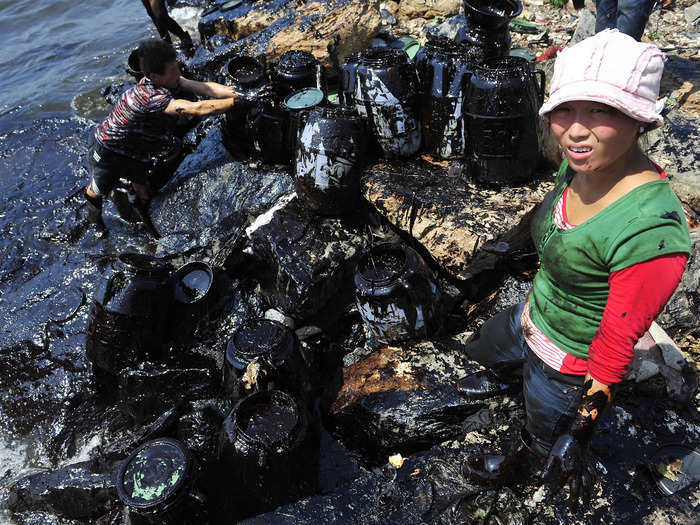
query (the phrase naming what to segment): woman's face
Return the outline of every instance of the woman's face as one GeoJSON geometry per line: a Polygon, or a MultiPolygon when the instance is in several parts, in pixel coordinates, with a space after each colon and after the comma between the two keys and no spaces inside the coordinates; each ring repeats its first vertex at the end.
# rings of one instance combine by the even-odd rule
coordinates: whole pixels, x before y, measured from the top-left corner
{"type": "Polygon", "coordinates": [[[572,169],[578,172],[587,173],[604,172],[617,167],[623,167],[627,160],[627,154],[636,144],[640,123],[611,107],[601,103],[585,101],[574,101],[563,103],[550,112],[551,129],[558,139],[572,169]]]}

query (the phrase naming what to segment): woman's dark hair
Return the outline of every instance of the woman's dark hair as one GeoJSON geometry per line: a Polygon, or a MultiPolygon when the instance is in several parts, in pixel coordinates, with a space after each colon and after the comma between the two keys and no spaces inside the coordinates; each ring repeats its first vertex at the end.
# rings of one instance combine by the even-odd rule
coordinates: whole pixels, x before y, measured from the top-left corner
{"type": "Polygon", "coordinates": [[[176,60],[176,53],[171,44],[161,39],[150,39],[141,42],[137,50],[138,53],[141,72],[147,75],[151,73],[163,74],[165,70],[165,66],[169,63],[176,60]]]}

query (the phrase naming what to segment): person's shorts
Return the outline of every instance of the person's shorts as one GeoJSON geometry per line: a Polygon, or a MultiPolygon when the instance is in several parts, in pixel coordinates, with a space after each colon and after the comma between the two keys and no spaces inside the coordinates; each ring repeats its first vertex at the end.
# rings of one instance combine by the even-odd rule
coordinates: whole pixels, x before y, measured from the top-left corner
{"type": "Polygon", "coordinates": [[[89,152],[89,159],[91,171],[90,189],[98,195],[107,195],[122,178],[138,184],[145,184],[148,180],[152,168],[151,164],[138,161],[112,151],[95,142],[89,152]]]}

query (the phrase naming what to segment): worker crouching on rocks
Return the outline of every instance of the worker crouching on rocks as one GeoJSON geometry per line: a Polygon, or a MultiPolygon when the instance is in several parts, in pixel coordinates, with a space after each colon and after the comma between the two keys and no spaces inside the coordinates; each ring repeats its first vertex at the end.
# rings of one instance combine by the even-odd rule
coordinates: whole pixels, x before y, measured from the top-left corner
{"type": "Polygon", "coordinates": [[[490,368],[486,371],[465,377],[458,386],[464,395],[477,399],[518,388],[522,380],[527,420],[522,432],[523,442],[513,455],[469,457],[462,470],[470,481],[495,486],[526,481],[528,474],[542,468],[542,478],[557,493],[568,481],[572,510],[589,501],[596,480],[595,471],[588,461],[588,450],[597,425],[613,397],[613,386],[622,380],[633,357],[633,347],[665,305],[680,281],[691,246],[685,215],[662,169],[644,154],[637,143],[640,134],[663,123],[655,108],[663,67],[663,55],[655,45],[640,43],[616,30],[606,30],[563,51],[556,60],[549,98],[539,112],[548,119],[565,156],[557,175],[554,189],[546,196],[533,219],[531,231],[541,264],[527,300],[493,316],[465,345],[469,356],[490,368]]]}
{"type": "Polygon", "coordinates": [[[97,128],[94,135],[95,143],[89,154],[91,169],[91,179],[86,191],[89,221],[95,224],[101,231],[107,231],[101,216],[103,197],[113,189],[120,178],[131,180],[136,196],[135,209],[148,225],[147,207],[151,197],[149,186],[149,175],[155,159],[173,147],[175,126],[179,115],[197,116],[201,117],[223,113],[230,109],[241,98],[232,88],[213,82],[200,82],[184,78],[180,73],[175,51],[170,43],[157,39],[143,41],[138,48],[140,64],[144,77],[134,86],[121,95],[110,114],[97,128]],[[175,99],[172,93],[177,87],[208,99],[194,102],[182,99],[175,99]]]}

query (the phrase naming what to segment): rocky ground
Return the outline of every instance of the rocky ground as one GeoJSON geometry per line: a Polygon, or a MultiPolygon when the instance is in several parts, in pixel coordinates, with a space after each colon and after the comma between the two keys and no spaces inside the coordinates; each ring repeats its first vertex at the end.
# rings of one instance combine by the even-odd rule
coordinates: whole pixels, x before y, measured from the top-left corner
{"type": "MultiPolygon", "coordinates": [[[[18,217],[1,232],[10,242],[0,253],[0,316],[4,327],[0,350],[0,521],[28,524],[120,523],[124,515],[115,490],[115,473],[132,448],[159,436],[177,437],[206,465],[216,465],[221,424],[235,402],[222,386],[224,348],[239,325],[262,316],[280,320],[294,331],[298,350],[311,376],[303,395],[319,435],[318,484],[312,496],[257,516],[229,513],[218,522],[277,523],[456,523],[500,524],[697,523],[700,494],[696,484],[672,496],[662,496],[654,481],[661,460],[653,455],[663,443],[682,443],[696,449],[700,440],[699,397],[694,391],[700,366],[700,227],[700,182],[698,178],[698,28],[685,19],[692,2],[678,0],[653,13],[645,37],[660,44],[669,55],[661,94],[667,123],[647,138],[650,153],[667,171],[691,223],[694,250],[680,288],[637,350],[637,358],[591,448],[600,479],[591,505],[571,514],[563,497],[550,494],[535,480],[511,489],[488,490],[468,484],[459,470],[467,454],[513,448],[524,416],[522,393],[475,402],[464,399],[455,388],[456,381],[481,367],[463,356],[463,342],[486,318],[525,297],[538,263],[528,249],[527,219],[551,184],[557,151],[542,132],[543,157],[534,182],[497,191],[472,183],[458,162],[437,161],[426,154],[398,162],[373,159],[362,173],[362,201],[355,212],[340,218],[313,218],[303,206],[288,166],[264,164],[231,146],[224,118],[211,119],[185,135],[187,155],[152,204],[152,219],[162,238],[155,240],[142,225],[123,221],[110,203],[104,211],[110,235],[100,238],[85,227],[79,196],[86,174],[86,122],[38,122],[31,142],[21,133],[9,134],[0,149],[0,168],[19,173],[17,191],[8,197],[5,211],[18,217]],[[192,260],[207,260],[214,268],[216,294],[197,313],[171,310],[161,351],[148,362],[126,366],[110,379],[97,373],[84,352],[93,321],[91,311],[102,285],[118,268],[117,255],[126,250],[152,254],[175,267],[192,260]],[[442,299],[443,331],[427,340],[381,345],[367,336],[354,297],[353,270],[364,249],[388,238],[418,251],[431,267],[442,299]],[[47,180],[63,180],[63,187],[45,191],[47,180]]],[[[289,48],[312,50],[329,70],[349,53],[364,49],[377,37],[412,35],[423,42],[428,31],[458,35],[461,3],[453,0],[381,2],[275,0],[242,4],[226,12],[215,12],[200,19],[202,44],[185,66],[195,77],[225,80],[221,67],[230,56],[245,51],[275,59],[289,48]]],[[[523,18],[538,25],[531,33],[513,32],[513,44],[537,57],[552,47],[591,34],[592,13],[526,0],[523,18]]],[[[539,62],[551,74],[552,59],[539,62]]]]}

